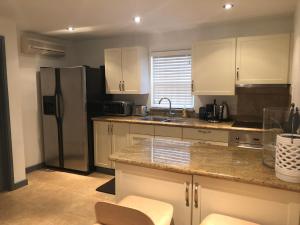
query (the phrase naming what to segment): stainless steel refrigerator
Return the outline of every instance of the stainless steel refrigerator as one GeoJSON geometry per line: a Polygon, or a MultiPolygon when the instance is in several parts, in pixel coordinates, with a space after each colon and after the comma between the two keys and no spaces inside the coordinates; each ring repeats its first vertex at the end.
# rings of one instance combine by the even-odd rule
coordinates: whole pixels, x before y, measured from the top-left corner
{"type": "Polygon", "coordinates": [[[93,146],[93,131],[91,117],[102,115],[102,101],[106,100],[109,98],[105,93],[105,74],[104,67],[96,68],[92,68],[83,66],[68,68],[54,68],[44,67],[40,69],[40,84],[42,108],[43,142],[44,156],[46,166],[84,172],[90,172],[93,168],[94,161],[93,146]]]}

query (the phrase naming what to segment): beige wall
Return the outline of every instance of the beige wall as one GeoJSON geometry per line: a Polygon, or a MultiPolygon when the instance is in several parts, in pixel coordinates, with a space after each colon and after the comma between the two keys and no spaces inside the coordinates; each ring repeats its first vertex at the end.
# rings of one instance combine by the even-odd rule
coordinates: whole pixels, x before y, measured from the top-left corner
{"type": "MultiPolygon", "coordinates": [[[[22,103],[22,113],[23,125],[24,141],[25,161],[26,167],[33,166],[43,162],[42,139],[41,124],[41,120],[39,98],[38,91],[39,93],[38,84],[37,73],[40,67],[52,66],[55,67],[65,66],[69,66],[73,65],[71,61],[74,54],[72,54],[72,46],[71,42],[64,41],[37,35],[33,34],[26,34],[34,37],[41,38],[48,41],[54,41],[63,45],[66,46],[66,57],[59,58],[51,57],[45,57],[38,55],[30,55],[21,53],[19,44],[19,54],[20,73],[20,77],[22,85],[22,93],[21,97],[22,103]]],[[[20,37],[25,34],[20,32],[18,34],[19,43],[20,43],[20,37]]]]}
{"type": "Polygon", "coordinates": [[[16,183],[25,179],[26,178],[25,171],[24,142],[23,134],[22,113],[22,104],[21,97],[22,83],[20,82],[21,76],[19,69],[19,61],[17,43],[17,33],[16,24],[12,21],[0,17],[0,35],[5,36],[6,60],[7,70],[9,99],[10,115],[11,130],[12,144],[13,166],[14,172],[14,182],[16,183]]]}
{"type": "MultiPolygon", "coordinates": [[[[278,33],[293,32],[293,16],[280,16],[282,17],[265,18],[220,24],[202,26],[195,29],[165,33],[159,33],[151,35],[134,35],[136,34],[118,37],[113,37],[84,41],[75,42],[76,50],[79,54],[76,62],[79,64],[85,64],[95,66],[97,66],[104,63],[104,57],[103,50],[106,48],[141,45],[149,47],[150,51],[178,50],[181,49],[190,49],[193,42],[200,40],[214,39],[239,36],[261,35],[278,33]]],[[[146,96],[117,96],[116,94],[115,98],[125,100],[136,100],[140,104],[150,104],[150,99],[146,96]]],[[[199,106],[213,101],[213,97],[210,96],[204,97],[195,96],[195,109],[198,110],[199,106]]],[[[217,97],[218,102],[225,100],[229,103],[232,112],[236,112],[237,97],[217,97]]]]}
{"type": "Polygon", "coordinates": [[[292,102],[296,103],[297,106],[300,107],[300,0],[298,0],[298,4],[297,9],[295,14],[295,18],[294,45],[293,65],[292,70],[292,102]]]}

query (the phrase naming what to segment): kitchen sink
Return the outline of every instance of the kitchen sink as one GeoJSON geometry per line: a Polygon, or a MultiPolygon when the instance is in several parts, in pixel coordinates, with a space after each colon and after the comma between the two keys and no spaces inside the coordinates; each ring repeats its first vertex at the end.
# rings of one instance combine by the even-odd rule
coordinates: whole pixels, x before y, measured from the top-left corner
{"type": "Polygon", "coordinates": [[[148,121],[166,122],[182,122],[184,121],[180,118],[163,117],[158,116],[149,116],[141,118],[141,120],[148,121]]]}

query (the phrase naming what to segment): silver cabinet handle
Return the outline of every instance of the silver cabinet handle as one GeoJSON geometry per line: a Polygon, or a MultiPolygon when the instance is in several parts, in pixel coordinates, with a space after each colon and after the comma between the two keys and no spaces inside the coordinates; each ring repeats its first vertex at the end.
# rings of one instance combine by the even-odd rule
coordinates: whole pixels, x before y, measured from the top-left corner
{"type": "Polygon", "coordinates": [[[113,133],[113,124],[111,124],[111,136],[113,133]]]}
{"type": "Polygon", "coordinates": [[[122,87],[122,91],[125,91],[125,82],[123,80],[122,87]]]}
{"type": "Polygon", "coordinates": [[[205,130],[198,130],[199,133],[207,134],[211,133],[211,131],[205,130]]]}
{"type": "Polygon", "coordinates": [[[185,199],[186,205],[188,208],[190,204],[189,201],[189,190],[190,184],[191,183],[187,182],[184,184],[186,185],[185,192],[185,199]]]}
{"type": "Polygon", "coordinates": [[[199,206],[198,201],[198,194],[199,184],[197,183],[195,183],[194,192],[194,207],[197,208],[198,208],[198,204],[199,206]]]}
{"type": "Polygon", "coordinates": [[[120,80],[119,85],[119,90],[122,91],[122,85],[120,80]]]}
{"type": "Polygon", "coordinates": [[[239,80],[239,67],[237,67],[237,75],[236,73],[237,76],[237,80],[239,80]]]}

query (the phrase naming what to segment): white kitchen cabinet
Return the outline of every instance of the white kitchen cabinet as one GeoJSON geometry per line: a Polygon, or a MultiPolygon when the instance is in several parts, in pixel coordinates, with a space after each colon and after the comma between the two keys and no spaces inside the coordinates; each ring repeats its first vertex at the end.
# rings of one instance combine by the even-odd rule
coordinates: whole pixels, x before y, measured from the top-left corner
{"type": "Polygon", "coordinates": [[[149,198],[166,202],[172,204],[174,208],[174,225],[191,225],[192,214],[191,213],[192,195],[191,191],[192,181],[192,176],[190,175],[180,174],[146,168],[141,167],[137,168],[138,167],[118,163],[116,165],[116,195],[117,199],[121,199],[126,196],[131,195],[137,195],[149,198]]]}
{"type": "Polygon", "coordinates": [[[108,122],[103,122],[98,121],[94,122],[94,154],[95,166],[103,167],[107,168],[111,168],[112,164],[109,158],[110,155],[112,150],[111,139],[111,134],[110,123],[108,122]]]}
{"type": "Polygon", "coordinates": [[[133,124],[130,124],[130,144],[132,145],[140,143],[142,141],[148,140],[146,141],[148,141],[154,138],[154,126],[152,125],[133,124]]]}
{"type": "Polygon", "coordinates": [[[130,47],[126,48],[122,48],[122,61],[123,83],[123,94],[148,94],[150,86],[149,85],[149,68],[148,70],[149,62],[149,58],[147,49],[142,47],[130,47]]]}
{"type": "Polygon", "coordinates": [[[175,139],[181,139],[182,137],[182,128],[180,127],[173,127],[157,125],[155,127],[155,137],[165,137],[175,139]]]}
{"type": "Polygon", "coordinates": [[[104,52],[105,59],[106,79],[106,92],[109,94],[149,94],[149,58],[147,49],[142,47],[129,47],[127,48],[123,48],[105,49],[104,52]]]}
{"type": "Polygon", "coordinates": [[[105,63],[106,91],[107,94],[117,94],[122,93],[122,88],[121,90],[123,78],[122,71],[122,52],[121,48],[114,48],[112,49],[105,49],[104,52],[105,63]]]}
{"type": "Polygon", "coordinates": [[[275,225],[299,225],[300,207],[299,203],[300,197],[297,193],[289,192],[281,190],[229,181],[198,176],[193,176],[193,190],[194,196],[198,196],[198,207],[195,207],[195,197],[193,200],[193,225],[199,225],[202,220],[211,213],[217,213],[242,219],[260,224],[275,225]],[[199,188],[197,193],[195,189],[196,184],[199,188]]]}
{"type": "Polygon", "coordinates": [[[230,38],[228,39],[223,39],[207,41],[200,41],[194,44],[192,48],[192,91],[193,95],[235,95],[235,66],[236,42],[236,38],[230,38]]]}
{"type": "Polygon", "coordinates": [[[203,143],[219,145],[225,146],[229,146],[228,145],[229,132],[224,130],[201,129],[191,128],[183,128],[182,135],[184,140],[188,140],[195,141],[195,142],[199,141],[203,143]]]}
{"type": "Polygon", "coordinates": [[[236,73],[236,84],[287,84],[289,81],[289,73],[290,41],[290,34],[278,34],[276,35],[257,36],[249,37],[241,37],[237,38],[236,73]]]}
{"type": "Polygon", "coordinates": [[[130,144],[129,137],[129,123],[113,123],[109,122],[95,121],[94,124],[94,150],[95,166],[103,167],[108,168],[114,168],[114,164],[109,160],[109,156],[113,153],[122,149],[130,144]]]}
{"type": "MultiPolygon", "coordinates": [[[[124,148],[128,146],[130,144],[129,133],[129,124],[127,123],[111,123],[112,129],[112,139],[111,137],[112,143],[112,154],[120,151],[124,148]]],[[[112,168],[114,168],[114,163],[112,163],[112,168]]]]}

